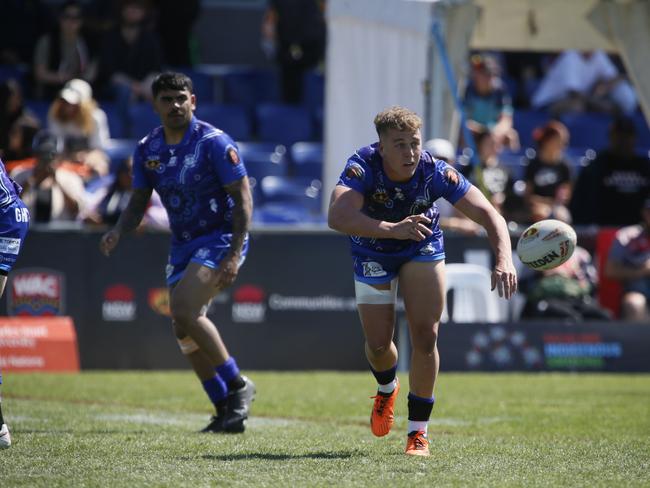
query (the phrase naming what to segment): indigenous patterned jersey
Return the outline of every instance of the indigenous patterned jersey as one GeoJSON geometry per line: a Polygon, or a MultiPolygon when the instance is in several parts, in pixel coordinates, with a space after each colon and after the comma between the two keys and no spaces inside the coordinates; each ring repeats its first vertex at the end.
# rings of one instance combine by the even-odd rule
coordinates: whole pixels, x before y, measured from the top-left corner
{"type": "Polygon", "coordinates": [[[223,186],[242,178],[247,172],[232,139],[222,131],[193,117],[182,141],[176,145],[166,145],[162,127],[157,128],[139,142],[135,152],[133,164],[133,188],[152,188],[157,191],[167,211],[173,236],[172,244],[181,244],[192,241],[198,237],[215,233],[228,234],[232,233],[232,210],[234,203],[223,186]]]}
{"type": "Polygon", "coordinates": [[[19,196],[22,191],[21,187],[9,177],[5,168],[4,163],[0,159],[0,207],[5,207],[18,200],[19,196]]]}
{"type": "Polygon", "coordinates": [[[396,256],[407,256],[417,252],[430,251],[431,255],[442,252],[443,248],[442,232],[439,226],[439,213],[435,201],[441,197],[454,204],[467,193],[471,185],[463,176],[445,162],[433,159],[429,153],[423,151],[414,176],[408,182],[392,182],[384,172],[382,159],[377,143],[360,149],[349,159],[338,183],[361,193],[364,197],[363,213],[374,219],[397,223],[410,215],[425,214],[431,221],[432,235],[423,241],[367,238],[355,236],[351,236],[352,252],[378,256],[389,254],[396,256]]]}

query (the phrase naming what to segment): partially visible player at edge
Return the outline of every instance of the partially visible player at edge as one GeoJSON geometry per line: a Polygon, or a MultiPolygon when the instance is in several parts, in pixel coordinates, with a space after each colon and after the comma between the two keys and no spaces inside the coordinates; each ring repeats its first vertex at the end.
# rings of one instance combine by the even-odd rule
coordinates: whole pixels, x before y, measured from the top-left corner
{"type": "Polygon", "coordinates": [[[370,420],[371,430],[375,436],[384,436],[390,431],[394,420],[394,405],[400,386],[396,376],[397,350],[393,341],[396,293],[398,281],[404,300],[412,345],[409,377],[407,455],[429,456],[427,428],[434,401],[434,386],[439,367],[437,344],[438,327],[445,300],[445,256],[436,200],[443,197],[470,218],[485,228],[496,258],[492,276],[492,289],[497,288],[500,296],[510,298],[517,288],[516,272],[512,262],[511,244],[505,221],[477,188],[445,162],[433,158],[421,148],[421,119],[410,110],[400,107],[391,107],[378,114],[374,122],[380,141],[360,149],[349,158],[331,197],[328,219],[329,226],[350,236],[354,269],[356,300],[366,341],[365,352],[378,385],[370,420]]]}
{"type": "MultiPolygon", "coordinates": [[[[19,196],[23,189],[8,176],[3,162],[0,159],[0,297],[3,295],[8,275],[16,261],[28,231],[30,217],[29,212],[19,196]]],[[[0,394],[0,449],[11,447],[11,437],[8,427],[5,423],[2,412],[0,394]]],[[[0,373],[0,386],[2,383],[2,377],[0,373]]]]}
{"type": "Polygon", "coordinates": [[[236,145],[227,134],[194,117],[196,102],[191,78],[179,73],[163,73],[152,82],[153,105],[162,123],[138,143],[133,160],[133,193],[117,224],[101,238],[100,250],[108,257],[124,233],[134,230],[141,222],[153,190],[157,190],[168,213],[172,235],[171,248],[166,273],[170,294],[170,306],[174,329],[181,351],[187,357],[210,399],[216,407],[216,414],[202,432],[243,432],[255,391],[253,381],[241,375],[234,358],[229,355],[216,327],[206,315],[210,300],[223,289],[233,283],[246,256],[248,245],[248,232],[252,211],[252,200],[248,177],[236,145]]]}

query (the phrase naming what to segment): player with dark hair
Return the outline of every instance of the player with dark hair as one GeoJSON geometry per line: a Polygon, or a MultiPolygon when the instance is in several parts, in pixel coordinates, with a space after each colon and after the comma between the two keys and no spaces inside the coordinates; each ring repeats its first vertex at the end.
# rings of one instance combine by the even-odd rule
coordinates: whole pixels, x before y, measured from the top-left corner
{"type": "Polygon", "coordinates": [[[412,351],[409,378],[407,455],[429,456],[427,425],[434,402],[433,390],[439,366],[437,343],[438,328],[445,301],[444,252],[442,232],[439,227],[439,215],[435,201],[443,197],[473,220],[485,228],[496,258],[492,276],[492,289],[497,288],[500,296],[510,298],[517,288],[517,277],[512,261],[510,240],[505,221],[477,188],[473,186],[452,167],[422,151],[420,129],[422,122],[416,114],[402,107],[392,107],[377,115],[374,122],[380,142],[362,148],[349,158],[331,198],[328,220],[330,227],[350,236],[354,270],[356,299],[366,341],[365,352],[378,385],[370,422],[373,434],[380,437],[389,433],[394,420],[394,404],[400,387],[396,376],[397,350],[393,341],[397,285],[398,281],[404,300],[412,345],[412,351]]]}
{"type": "MultiPolygon", "coordinates": [[[[27,208],[19,197],[22,191],[21,187],[8,176],[3,163],[0,159],[0,297],[4,292],[8,274],[15,263],[22,246],[29,227],[30,214],[27,208]]],[[[1,396],[0,399],[0,449],[11,447],[11,438],[9,430],[4,421],[1,406],[1,396]]],[[[2,377],[0,373],[0,386],[2,383],[2,377]]]]}
{"type": "Polygon", "coordinates": [[[194,117],[196,102],[191,79],[181,73],[162,73],[152,82],[154,108],[163,125],[155,129],[139,142],[133,158],[133,194],[115,226],[102,237],[100,247],[104,254],[109,255],[124,233],[134,230],[142,220],[153,190],[157,191],[168,213],[172,235],[171,249],[166,270],[167,283],[170,288],[170,305],[174,331],[181,350],[187,357],[210,399],[216,407],[216,414],[203,432],[243,432],[255,391],[254,383],[240,373],[234,358],[229,355],[216,327],[206,315],[209,303],[215,295],[234,281],[247,253],[249,227],[252,211],[252,199],[246,170],[233,140],[224,132],[194,117]]]}

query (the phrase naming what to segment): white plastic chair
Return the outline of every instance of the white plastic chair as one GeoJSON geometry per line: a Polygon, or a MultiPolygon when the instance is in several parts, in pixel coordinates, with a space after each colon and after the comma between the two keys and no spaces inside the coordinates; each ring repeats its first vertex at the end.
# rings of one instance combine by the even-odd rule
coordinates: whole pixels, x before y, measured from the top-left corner
{"type": "MultiPolygon", "coordinates": [[[[453,290],[452,299],[453,321],[458,323],[479,322],[502,322],[507,320],[507,302],[499,297],[497,291],[491,291],[491,271],[483,266],[465,263],[446,264],[446,291],[453,290]]],[[[441,322],[448,322],[450,318],[447,309],[449,304],[446,304],[441,318],[441,322]]]]}

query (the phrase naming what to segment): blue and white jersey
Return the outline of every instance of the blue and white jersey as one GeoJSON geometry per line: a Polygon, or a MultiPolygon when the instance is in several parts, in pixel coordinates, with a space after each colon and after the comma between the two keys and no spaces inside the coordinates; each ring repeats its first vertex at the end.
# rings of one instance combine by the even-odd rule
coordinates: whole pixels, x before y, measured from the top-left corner
{"type": "Polygon", "coordinates": [[[408,216],[422,214],[430,218],[433,234],[423,241],[367,238],[355,236],[350,237],[353,253],[371,256],[409,256],[415,254],[444,254],[442,232],[439,226],[439,213],[435,201],[441,197],[454,204],[467,193],[471,185],[463,176],[445,162],[432,158],[430,154],[423,151],[414,175],[408,182],[394,182],[389,179],[383,168],[383,160],[378,150],[378,143],[360,149],[348,160],[337,184],[356,190],[364,196],[363,213],[374,219],[398,223],[408,216]]]}
{"type": "Polygon", "coordinates": [[[217,233],[229,235],[232,231],[232,210],[234,202],[223,187],[242,178],[247,174],[235,143],[225,132],[193,117],[182,141],[176,145],[166,145],[162,127],[157,128],[139,142],[134,155],[133,168],[133,188],[154,188],[160,196],[169,218],[172,235],[172,244],[184,244],[204,235],[217,233]]]}
{"type": "Polygon", "coordinates": [[[19,185],[8,176],[5,166],[0,158],[0,207],[5,207],[12,204],[18,199],[22,189],[19,185]]]}

